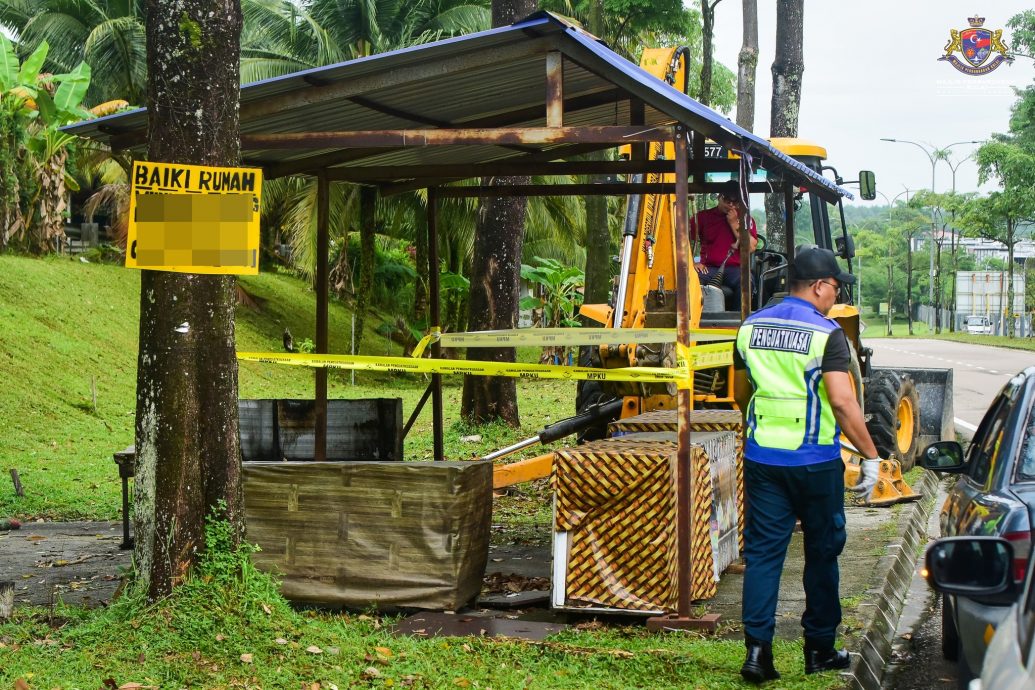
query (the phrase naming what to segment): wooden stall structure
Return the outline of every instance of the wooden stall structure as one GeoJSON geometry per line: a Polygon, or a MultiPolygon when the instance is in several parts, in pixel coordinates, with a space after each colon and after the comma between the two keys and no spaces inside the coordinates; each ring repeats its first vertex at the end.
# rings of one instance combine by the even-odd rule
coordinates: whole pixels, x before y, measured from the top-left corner
{"type": "MultiPolygon", "coordinates": [[[[240,113],[241,146],[245,165],[262,166],[266,180],[296,174],[317,178],[317,300],[316,353],[328,352],[328,186],[341,182],[372,186],[385,196],[427,189],[430,323],[439,325],[438,200],[442,198],[564,195],[676,194],[674,217],[679,227],[687,227],[689,194],[715,191],[704,173],[766,168],[768,183],[751,185],[751,191],[782,191],[788,201],[801,186],[829,199],[845,192],[749,132],[625,60],[582,29],[555,15],[540,12],[512,25],[262,81],[242,87],[240,113]],[[449,186],[453,182],[469,178],[494,179],[507,176],[591,174],[646,179],[650,173],[674,173],[675,183],[623,181],[591,184],[449,186]],[[577,155],[631,144],[629,160],[569,160],[577,155]],[[655,142],[673,142],[675,160],[648,160],[646,147],[655,142]],[[705,157],[706,139],[739,153],[740,160],[714,160],[705,157]]],[[[689,390],[678,395],[676,473],[677,513],[677,615],[663,622],[668,629],[690,620],[690,536],[692,452],[689,390]]],[[[65,130],[106,143],[116,150],[139,149],[146,143],[147,113],[142,109],[73,125],[65,130]]],[[[688,285],[690,248],[687,233],[677,233],[677,341],[689,347],[688,285]]],[[[315,458],[326,458],[327,369],[315,369],[315,458]]],[[[441,378],[435,374],[423,400],[432,399],[435,459],[443,459],[441,378]]],[[[793,212],[787,212],[787,228],[793,228],[793,212]]]]}

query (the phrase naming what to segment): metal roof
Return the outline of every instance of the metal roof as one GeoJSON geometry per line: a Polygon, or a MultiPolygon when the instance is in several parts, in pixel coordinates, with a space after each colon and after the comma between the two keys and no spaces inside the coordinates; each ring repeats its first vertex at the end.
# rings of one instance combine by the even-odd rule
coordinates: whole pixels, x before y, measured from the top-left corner
{"type": "MultiPolygon", "coordinates": [[[[851,198],[851,193],[772,147],[769,143],[622,58],[585,31],[550,13],[539,12],[513,25],[326,66],[245,85],[241,90],[240,135],[444,128],[546,127],[546,58],[552,50],[563,54],[564,127],[632,125],[632,101],[644,104],[643,127],[680,124],[732,150],[746,152],[770,172],[782,172],[796,183],[809,186],[829,199],[839,195],[851,198]]],[[[251,149],[241,142],[244,164],[262,166],[270,176],[369,166],[388,167],[398,171],[377,183],[402,184],[415,178],[405,170],[409,166],[433,164],[467,164],[528,160],[550,160],[612,145],[565,143],[514,146],[486,145],[412,146],[389,148],[305,148],[251,149]]],[[[64,130],[121,149],[141,149],[146,145],[147,111],[142,108],[71,125],[64,130]]]]}

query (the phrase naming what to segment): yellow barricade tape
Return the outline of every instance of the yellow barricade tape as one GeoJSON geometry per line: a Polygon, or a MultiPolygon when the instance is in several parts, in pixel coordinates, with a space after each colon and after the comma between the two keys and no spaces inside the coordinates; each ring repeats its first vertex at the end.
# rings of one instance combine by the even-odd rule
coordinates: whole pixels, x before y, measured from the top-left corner
{"type": "MultiPolygon", "coordinates": [[[[546,346],[564,345],[568,346],[587,345],[615,345],[637,343],[671,343],[676,341],[676,329],[549,328],[530,328],[458,333],[442,333],[437,329],[423,338],[414,349],[412,357],[420,357],[431,343],[437,341],[445,347],[499,347],[539,345],[546,346]]],[[[702,342],[730,341],[736,339],[737,329],[715,329],[711,330],[691,330],[690,335],[691,341],[702,342]]]]}
{"type": "Polygon", "coordinates": [[[690,348],[679,346],[677,368],[651,367],[629,367],[606,369],[588,367],[435,359],[407,357],[315,354],[238,352],[238,360],[286,365],[419,374],[466,374],[534,379],[599,380],[645,382],[671,382],[682,388],[689,388],[692,384],[691,370],[728,365],[732,360],[732,343],[728,342],[690,348]]]}

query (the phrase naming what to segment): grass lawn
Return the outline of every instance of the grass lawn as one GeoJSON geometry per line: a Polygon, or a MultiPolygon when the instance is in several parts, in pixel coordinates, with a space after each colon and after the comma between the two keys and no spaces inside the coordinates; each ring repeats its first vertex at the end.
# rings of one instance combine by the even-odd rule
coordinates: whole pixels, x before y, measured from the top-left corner
{"type": "MultiPolygon", "coordinates": [[[[18,468],[26,496],[16,499],[6,476],[0,484],[0,518],[111,519],[118,517],[120,484],[111,454],[132,443],[134,432],[139,273],[116,266],[83,263],[62,258],[34,259],[0,255],[0,364],[3,381],[0,392],[0,469],[18,468]]],[[[522,429],[492,426],[471,430],[458,423],[461,378],[445,378],[446,452],[448,459],[472,458],[534,434],[545,425],[574,412],[574,383],[518,381],[522,429]],[[460,437],[481,434],[479,443],[461,442],[460,437]]],[[[290,275],[271,273],[242,279],[242,286],[261,303],[260,311],[239,307],[237,323],[238,348],[249,351],[282,351],[282,331],[288,326],[296,342],[315,337],[314,293],[290,275]]],[[[248,362],[239,365],[240,397],[312,398],[313,374],[305,369],[248,362]]],[[[428,382],[425,378],[357,373],[354,387],[347,372],[330,372],[329,396],[348,398],[401,396],[406,417],[412,411],[428,382]]],[[[432,451],[430,403],[405,440],[406,459],[430,459],[432,451]]],[[[330,310],[330,351],[346,353],[351,314],[335,301],[330,310]]],[[[375,333],[371,324],[364,343],[368,354],[401,354],[400,348],[375,333]]]]}
{"type": "MultiPolygon", "coordinates": [[[[947,328],[943,328],[941,333],[936,334],[931,331],[925,322],[913,322],[913,335],[909,335],[908,324],[904,321],[895,320],[892,325],[892,337],[901,338],[918,338],[935,339],[980,345],[1035,351],[1035,338],[1026,338],[969,334],[961,332],[950,332],[947,328]]],[[[875,317],[872,313],[862,318],[867,327],[863,335],[864,339],[887,338],[886,322],[883,317],[875,317]]]]}
{"type": "MultiPolygon", "coordinates": [[[[195,574],[168,599],[150,607],[133,595],[123,596],[106,609],[18,610],[11,621],[0,625],[0,687],[43,688],[300,688],[304,690],[335,690],[346,687],[403,688],[697,688],[722,689],[746,687],[737,674],[743,659],[743,643],[688,634],[653,635],[640,626],[606,627],[591,620],[541,642],[498,639],[397,637],[392,634],[393,617],[292,610],[279,596],[273,579],[252,569],[246,553],[233,553],[223,545],[219,526],[210,526],[208,544],[218,546],[204,557],[195,574]]],[[[784,675],[778,687],[816,690],[844,687],[834,673],[804,677],[800,644],[778,640],[775,646],[776,665],[784,675]]]]}

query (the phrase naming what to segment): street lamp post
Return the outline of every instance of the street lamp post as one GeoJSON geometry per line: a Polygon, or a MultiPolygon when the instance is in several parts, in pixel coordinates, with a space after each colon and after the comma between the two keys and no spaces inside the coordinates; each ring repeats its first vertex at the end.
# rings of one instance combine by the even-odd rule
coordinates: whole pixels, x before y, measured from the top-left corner
{"type": "MultiPolygon", "coordinates": [[[[957,322],[956,301],[957,297],[956,288],[957,252],[957,230],[953,222],[950,250],[952,265],[952,288],[950,300],[950,332],[955,332],[957,327],[957,322]]],[[[952,191],[954,195],[956,191],[956,171],[964,162],[973,159],[973,152],[962,158],[954,165],[946,157],[946,162],[949,166],[952,172],[952,191]]]]}
{"type": "MultiPolygon", "coordinates": [[[[922,150],[927,157],[931,165],[931,190],[932,194],[936,193],[935,183],[936,179],[936,165],[939,160],[947,160],[947,152],[954,146],[964,144],[978,144],[983,142],[976,140],[969,140],[954,142],[942,148],[938,148],[931,145],[926,145],[910,140],[903,140],[891,138],[881,138],[882,141],[911,144],[922,150]]],[[[936,317],[938,313],[934,298],[934,281],[935,277],[934,250],[935,217],[932,209],[931,226],[931,235],[929,247],[929,303],[936,311],[936,317]]],[[[955,169],[953,169],[953,177],[955,177],[955,169]]]]}
{"type": "MultiPolygon", "coordinates": [[[[893,332],[893,267],[891,261],[891,247],[889,243],[888,247],[887,276],[888,289],[887,294],[887,304],[886,325],[887,335],[891,336],[893,332]]],[[[894,209],[894,204],[898,198],[905,194],[908,202],[908,196],[913,190],[907,188],[900,192],[891,198],[879,190],[875,190],[877,194],[884,198],[889,207],[889,222],[894,209]]],[[[859,295],[861,296],[861,286],[859,295]]]]}

